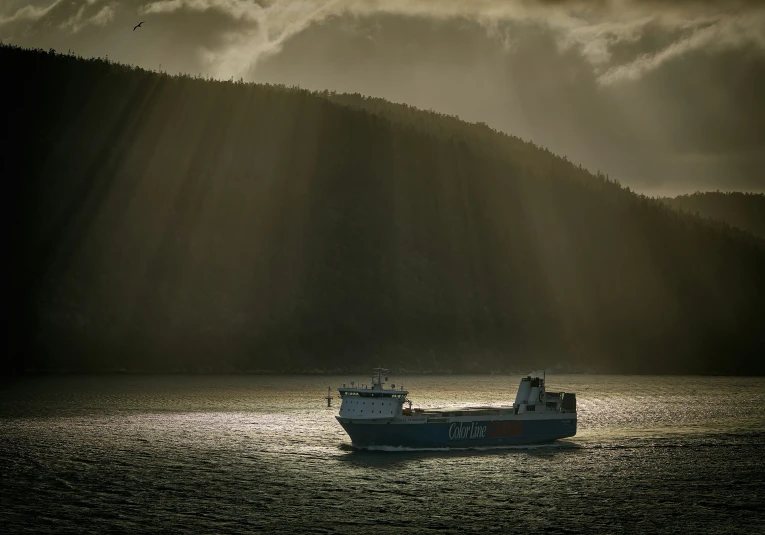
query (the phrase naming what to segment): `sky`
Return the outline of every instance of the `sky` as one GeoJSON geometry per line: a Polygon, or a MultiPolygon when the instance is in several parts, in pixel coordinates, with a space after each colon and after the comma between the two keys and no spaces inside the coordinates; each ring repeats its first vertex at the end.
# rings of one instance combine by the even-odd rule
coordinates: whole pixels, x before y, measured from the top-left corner
{"type": "Polygon", "coordinates": [[[594,171],[601,171],[636,191],[650,195],[672,195],[712,190],[765,192],[765,0],[137,0],[1,0],[0,5],[0,39],[3,43],[75,53],[85,57],[103,57],[149,69],[299,86],[311,89],[361,93],[486,123],[499,130],[527,139],[594,171]]]}

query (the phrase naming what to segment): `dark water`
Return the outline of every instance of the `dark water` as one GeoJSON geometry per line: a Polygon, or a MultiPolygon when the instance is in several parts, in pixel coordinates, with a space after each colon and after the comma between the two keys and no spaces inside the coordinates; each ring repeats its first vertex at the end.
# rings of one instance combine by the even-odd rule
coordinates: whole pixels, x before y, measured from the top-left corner
{"type": "MultiPolygon", "coordinates": [[[[350,381],[351,377],[87,377],[30,379],[3,384],[0,394],[0,531],[41,533],[126,531],[154,533],[726,533],[744,534],[765,533],[765,378],[730,378],[588,376],[547,376],[550,390],[576,391],[579,404],[579,435],[550,445],[484,451],[360,452],[349,449],[347,438],[322,399],[328,386],[350,381]]],[[[469,376],[465,377],[395,377],[409,392],[416,406],[513,402],[518,377],[469,376]]]]}

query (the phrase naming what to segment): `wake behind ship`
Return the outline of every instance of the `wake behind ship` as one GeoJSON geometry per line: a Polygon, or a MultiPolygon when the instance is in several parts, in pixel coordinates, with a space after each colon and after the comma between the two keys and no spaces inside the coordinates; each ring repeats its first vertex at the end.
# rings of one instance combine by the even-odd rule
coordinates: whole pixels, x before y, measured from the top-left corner
{"type": "Polygon", "coordinates": [[[576,435],[577,418],[575,393],[547,392],[544,378],[527,376],[521,379],[515,401],[512,406],[486,406],[440,409],[412,409],[405,390],[396,388],[395,383],[386,388],[388,369],[376,368],[370,385],[355,386],[353,382],[338,388],[342,401],[337,419],[348,434],[355,448],[392,447],[419,448],[462,448],[532,444],[549,442],[576,435]]]}

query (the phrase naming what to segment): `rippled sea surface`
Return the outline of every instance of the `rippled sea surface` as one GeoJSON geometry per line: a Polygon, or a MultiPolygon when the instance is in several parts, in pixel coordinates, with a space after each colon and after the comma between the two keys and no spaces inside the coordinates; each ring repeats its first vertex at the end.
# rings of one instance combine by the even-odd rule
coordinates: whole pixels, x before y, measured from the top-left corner
{"type": "MultiPolygon", "coordinates": [[[[765,533],[765,378],[741,378],[547,375],[549,390],[576,392],[579,410],[578,436],[548,445],[492,450],[424,451],[355,451],[334,417],[339,400],[329,410],[323,398],[329,385],[335,388],[353,377],[299,376],[109,376],[34,378],[0,384],[0,529],[4,533],[121,532],[172,533],[729,533],[744,534],[765,533]]],[[[420,376],[390,378],[408,389],[416,407],[468,404],[512,404],[520,376],[420,376]]]]}

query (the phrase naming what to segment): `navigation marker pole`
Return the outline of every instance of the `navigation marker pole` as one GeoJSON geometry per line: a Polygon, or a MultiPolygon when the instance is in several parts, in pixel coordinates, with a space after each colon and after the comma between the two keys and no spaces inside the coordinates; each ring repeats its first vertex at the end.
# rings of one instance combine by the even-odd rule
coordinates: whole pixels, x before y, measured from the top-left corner
{"type": "Polygon", "coordinates": [[[327,395],[325,399],[327,400],[327,407],[331,407],[331,401],[333,398],[331,395],[331,388],[329,385],[328,388],[327,395]]]}

